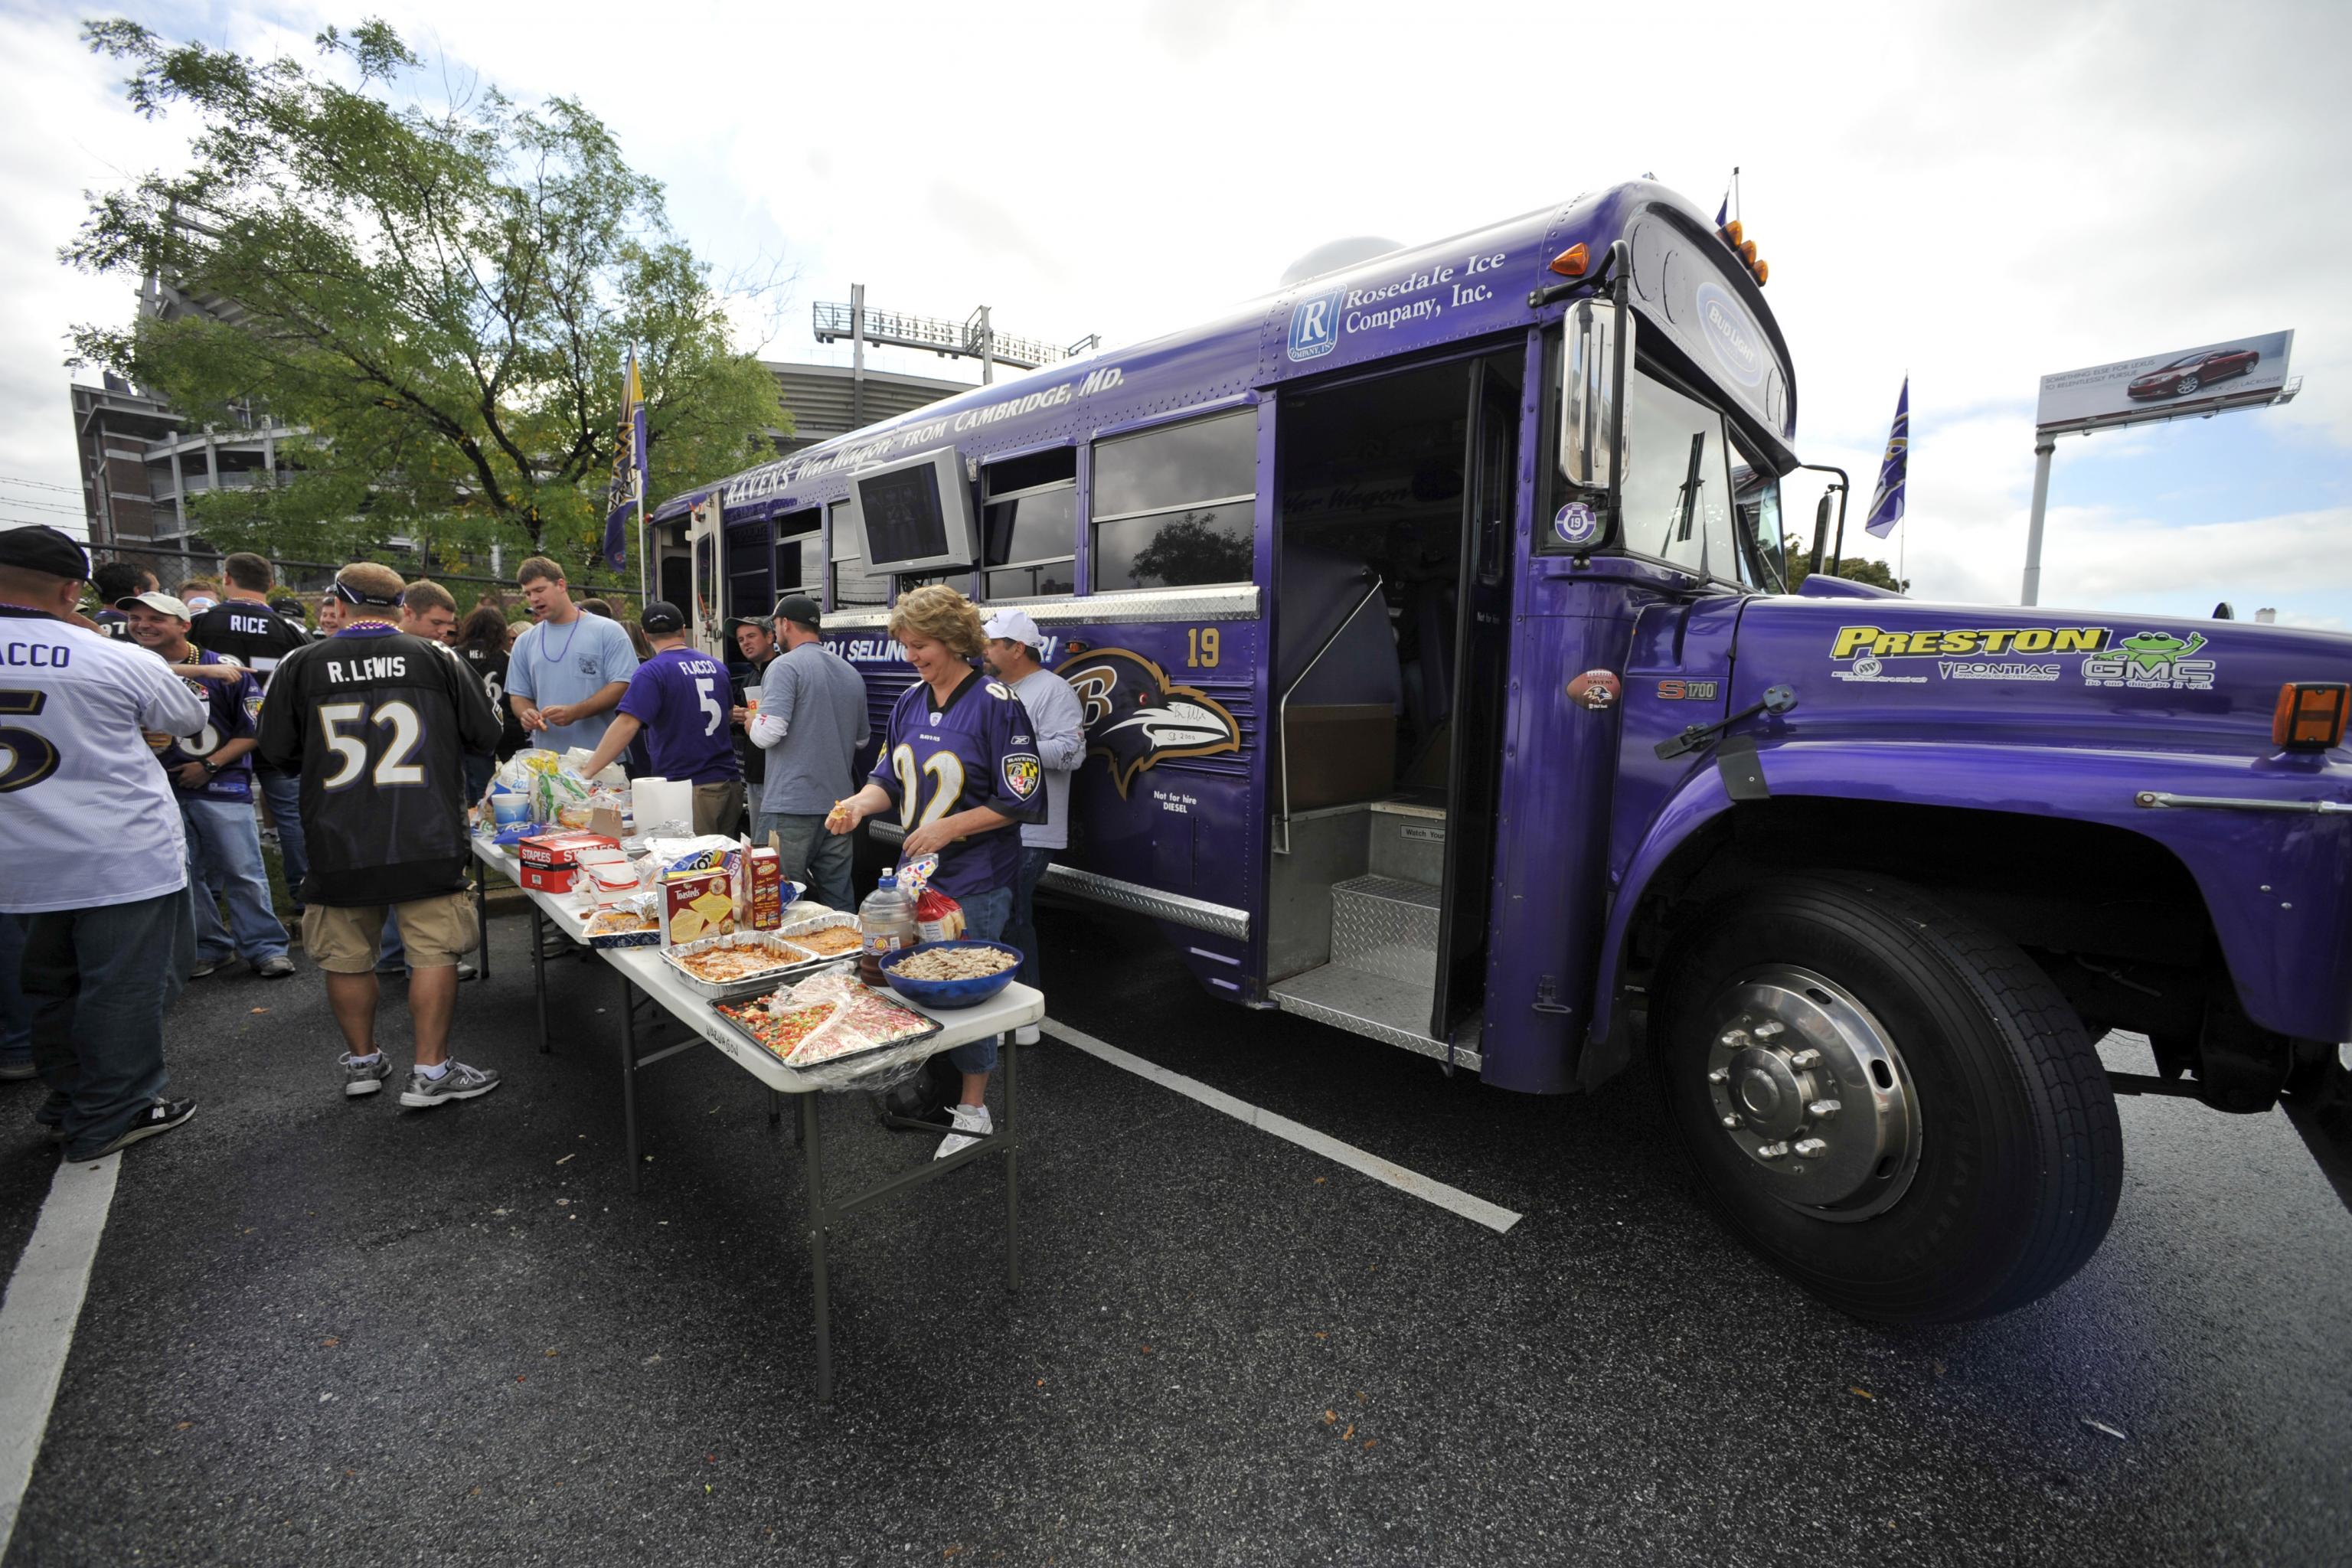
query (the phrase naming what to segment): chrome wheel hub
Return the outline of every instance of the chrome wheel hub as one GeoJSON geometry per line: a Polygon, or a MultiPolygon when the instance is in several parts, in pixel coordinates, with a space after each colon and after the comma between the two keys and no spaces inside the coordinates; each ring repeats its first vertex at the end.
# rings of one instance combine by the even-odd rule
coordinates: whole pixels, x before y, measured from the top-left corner
{"type": "Polygon", "coordinates": [[[1704,1069],[1717,1121],[1754,1178],[1780,1200],[1831,1219],[1856,1220],[1882,1212],[1900,1198],[1916,1172],[1921,1140],[1915,1092],[1902,1058],[1884,1028],[1849,993],[1820,974],[1776,965],[1729,986],[1708,1010],[1713,1034],[1704,1069]]]}

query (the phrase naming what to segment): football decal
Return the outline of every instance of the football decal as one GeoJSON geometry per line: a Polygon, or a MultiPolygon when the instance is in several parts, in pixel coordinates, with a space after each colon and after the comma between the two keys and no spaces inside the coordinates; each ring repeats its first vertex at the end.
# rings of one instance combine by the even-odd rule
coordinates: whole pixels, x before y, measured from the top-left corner
{"type": "Polygon", "coordinates": [[[1016,799],[1025,802],[1034,795],[1042,780],[1042,763],[1036,755],[1028,753],[1008,753],[1001,760],[1003,782],[1009,793],[1016,799]]]}
{"type": "Polygon", "coordinates": [[[1057,670],[1081,701],[1088,754],[1106,757],[1115,786],[1124,798],[1135,774],[1167,758],[1206,756],[1239,751],[1241,742],[1238,722],[1223,706],[1194,688],[1172,685],[1161,667],[1132,650],[1099,647],[1066,662],[1057,670]]]}

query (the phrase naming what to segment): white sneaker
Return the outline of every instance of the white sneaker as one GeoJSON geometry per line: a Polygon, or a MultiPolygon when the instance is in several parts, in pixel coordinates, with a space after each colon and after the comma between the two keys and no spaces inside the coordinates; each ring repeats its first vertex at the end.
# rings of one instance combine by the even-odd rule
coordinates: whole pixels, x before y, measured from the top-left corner
{"type": "Polygon", "coordinates": [[[1033,1046],[1040,1043],[1040,1032],[1038,1026],[1034,1025],[1017,1026],[1013,1035],[1013,1043],[1018,1046],[1033,1046]]]}
{"type": "Polygon", "coordinates": [[[986,1106],[971,1107],[960,1104],[951,1109],[952,1121],[955,1131],[945,1137],[935,1153],[935,1159],[948,1157],[992,1134],[993,1130],[990,1112],[986,1106]]]}

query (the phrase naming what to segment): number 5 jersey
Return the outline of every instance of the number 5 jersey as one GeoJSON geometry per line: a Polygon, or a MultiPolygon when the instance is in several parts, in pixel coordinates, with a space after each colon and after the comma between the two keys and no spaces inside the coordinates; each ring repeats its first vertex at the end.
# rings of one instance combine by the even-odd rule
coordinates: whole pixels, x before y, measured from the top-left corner
{"type": "Polygon", "coordinates": [[[299,810],[310,856],[303,901],[336,908],[393,904],[461,890],[468,857],[464,757],[467,751],[489,752],[497,744],[501,728],[481,685],[446,647],[379,623],[362,623],[288,654],[272,675],[260,713],[259,754],[265,765],[301,774],[299,810]]]}

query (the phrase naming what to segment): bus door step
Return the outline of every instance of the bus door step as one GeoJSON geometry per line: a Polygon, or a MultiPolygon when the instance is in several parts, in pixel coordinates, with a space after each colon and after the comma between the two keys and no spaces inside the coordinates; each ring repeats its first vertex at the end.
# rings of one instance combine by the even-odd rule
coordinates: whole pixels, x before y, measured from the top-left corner
{"type": "MultiPolygon", "coordinates": [[[[1430,1037],[1427,1032],[1433,999],[1433,986],[1334,963],[1271,985],[1267,994],[1280,1010],[1441,1060],[1449,1057],[1445,1043],[1430,1037]]],[[[1480,1066],[1479,1042],[1482,1017],[1475,1016],[1465,1023],[1451,1058],[1454,1065],[1477,1070],[1480,1066]]]]}

